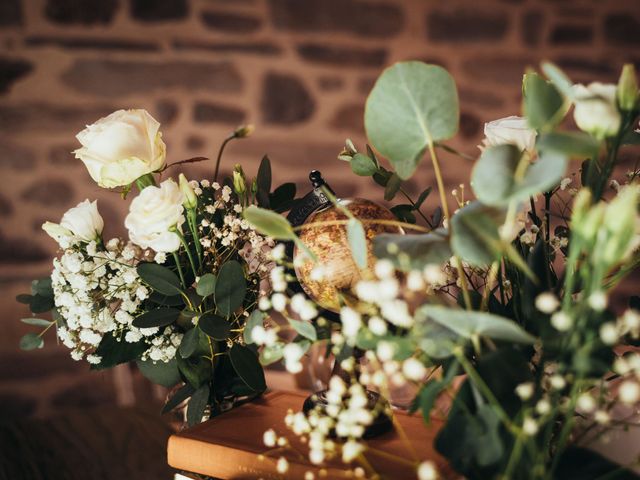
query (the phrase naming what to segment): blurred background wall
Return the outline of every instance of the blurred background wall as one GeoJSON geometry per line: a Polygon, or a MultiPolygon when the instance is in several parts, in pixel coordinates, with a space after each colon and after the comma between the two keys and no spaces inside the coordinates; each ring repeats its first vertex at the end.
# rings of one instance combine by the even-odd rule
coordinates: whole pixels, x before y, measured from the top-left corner
{"type": "MultiPolygon", "coordinates": [[[[17,341],[29,328],[17,320],[29,314],[13,297],[29,289],[29,279],[48,274],[55,245],[39,228],[45,219],[58,220],[64,211],[86,198],[99,198],[99,207],[107,223],[106,236],[119,234],[128,203],[95,185],[81,163],[70,152],[77,147],[74,135],[89,123],[119,108],[146,108],[161,122],[170,162],[200,155],[214,157],[221,140],[239,124],[252,123],[257,127],[253,137],[232,144],[225,159],[226,172],[238,161],[253,176],[263,153],[271,156],[276,181],[295,181],[306,191],[308,170],[319,168],[340,196],[362,195],[377,199],[382,195],[370,180],[352,176],[348,165],[335,159],[347,136],[364,148],[363,105],[372,84],[383,68],[399,60],[418,59],[443,65],[456,77],[461,99],[461,128],[454,145],[475,156],[485,121],[520,112],[520,82],[523,71],[547,58],[562,66],[575,81],[615,81],[624,61],[640,65],[640,2],[636,0],[176,0],[0,0],[0,300],[0,417],[45,416],[69,407],[122,404],[153,397],[150,385],[119,370],[101,374],[89,372],[87,364],[73,362],[51,335],[42,351],[21,354],[17,341]]],[[[447,180],[452,189],[468,178],[469,162],[445,155],[447,180]]],[[[411,189],[417,191],[434,182],[427,162],[412,180],[411,189]]],[[[212,175],[212,161],[187,168],[191,178],[212,175]]]]}

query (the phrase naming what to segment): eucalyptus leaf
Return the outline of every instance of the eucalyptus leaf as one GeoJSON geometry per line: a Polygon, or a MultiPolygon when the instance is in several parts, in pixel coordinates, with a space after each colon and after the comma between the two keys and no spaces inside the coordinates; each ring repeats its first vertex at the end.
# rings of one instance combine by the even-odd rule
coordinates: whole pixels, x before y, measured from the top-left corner
{"type": "Polygon", "coordinates": [[[573,90],[573,83],[559,67],[552,63],[548,62],[542,62],[542,70],[549,79],[566,98],[573,98],[574,95],[573,90]]]}
{"type": "Polygon", "coordinates": [[[289,209],[293,203],[296,193],[296,187],[295,183],[288,182],[277,187],[269,196],[270,208],[276,212],[282,212],[289,209]]]}
{"type": "Polygon", "coordinates": [[[234,343],[229,352],[229,357],[233,367],[236,372],[245,383],[255,391],[264,391],[266,388],[264,373],[257,356],[250,348],[234,343]]]}
{"type": "Polygon", "coordinates": [[[35,314],[48,312],[56,306],[52,297],[43,296],[39,294],[36,294],[31,297],[29,305],[31,312],[35,314]]]}
{"type": "Polygon", "coordinates": [[[28,294],[18,294],[16,297],[16,301],[22,304],[24,304],[29,305],[31,301],[32,297],[32,295],[28,294]]]}
{"type": "Polygon", "coordinates": [[[429,233],[412,235],[390,234],[381,234],[374,237],[373,250],[376,258],[383,258],[391,260],[398,269],[405,271],[416,269],[420,270],[430,264],[442,264],[452,256],[452,251],[449,244],[448,232],[444,229],[437,229],[429,233]]]}
{"type": "Polygon", "coordinates": [[[154,263],[148,263],[144,262],[139,264],[137,267],[137,272],[141,279],[154,290],[162,294],[169,296],[174,296],[181,293],[181,285],[180,280],[176,274],[170,269],[164,266],[154,263]]]}
{"type": "Polygon", "coordinates": [[[52,322],[45,319],[39,318],[22,318],[21,321],[22,322],[29,325],[44,327],[48,327],[52,322]]]}
{"type": "Polygon", "coordinates": [[[21,338],[19,343],[20,349],[27,351],[43,348],[44,342],[41,336],[35,333],[27,333],[21,338]]]}
{"type": "Polygon", "coordinates": [[[552,127],[558,124],[564,116],[561,111],[564,107],[564,98],[554,85],[535,73],[526,73],[523,82],[524,106],[524,110],[529,126],[537,130],[547,127],[552,127]]]}
{"type": "Polygon", "coordinates": [[[386,184],[384,194],[384,199],[387,201],[391,201],[396,195],[400,189],[402,184],[402,180],[397,173],[393,173],[389,178],[386,184]]]}
{"type": "Polygon", "coordinates": [[[210,388],[208,384],[203,384],[193,393],[187,407],[187,420],[188,426],[192,426],[201,422],[207,405],[209,402],[210,388]]]}
{"type": "Polygon", "coordinates": [[[163,415],[171,411],[178,406],[184,401],[190,397],[196,390],[188,383],[184,385],[168,399],[161,412],[163,415]]]}
{"type": "Polygon", "coordinates": [[[230,335],[231,324],[226,319],[216,315],[210,314],[206,314],[201,316],[198,322],[198,327],[207,335],[217,340],[226,340],[230,335]]]}
{"type": "Polygon", "coordinates": [[[591,158],[599,152],[599,141],[590,135],[584,132],[551,132],[540,136],[537,142],[537,149],[542,152],[551,151],[567,155],[570,157],[591,158]]]}
{"type": "Polygon", "coordinates": [[[154,383],[168,388],[172,387],[180,381],[180,376],[176,359],[174,358],[167,362],[149,360],[136,360],[136,363],[142,375],[154,383]]]}
{"type": "Polygon", "coordinates": [[[361,222],[355,218],[350,218],[347,223],[347,237],[352,256],[358,268],[363,269],[367,268],[368,250],[366,235],[364,228],[361,222]]]}
{"type": "Polygon", "coordinates": [[[414,210],[413,205],[407,204],[394,205],[396,206],[391,207],[391,211],[397,219],[404,222],[416,224],[416,218],[413,212],[414,210]]]}
{"type": "Polygon", "coordinates": [[[196,350],[199,344],[199,329],[196,327],[189,330],[184,334],[179,348],[179,353],[182,358],[187,358],[191,356],[196,350]]]}
{"type": "Polygon", "coordinates": [[[163,327],[174,323],[178,318],[180,314],[180,310],[173,308],[156,308],[143,313],[133,320],[132,325],[138,328],[144,328],[163,327]]]}
{"type": "Polygon", "coordinates": [[[114,367],[119,364],[131,362],[139,358],[148,348],[147,343],[143,340],[133,343],[127,342],[119,336],[115,336],[111,333],[105,333],[95,352],[97,356],[101,357],[100,364],[91,365],[91,369],[96,370],[101,370],[114,367]]]}
{"type": "Polygon", "coordinates": [[[378,167],[375,162],[370,156],[359,153],[355,153],[351,159],[350,164],[352,170],[356,175],[363,176],[372,176],[378,171],[378,167]]]}
{"type": "Polygon", "coordinates": [[[276,343],[276,344],[264,347],[261,351],[259,356],[259,360],[260,364],[266,366],[276,362],[283,358],[283,353],[284,345],[281,343],[276,343]]]}
{"type": "Polygon", "coordinates": [[[262,159],[259,167],[256,180],[257,188],[256,196],[260,207],[266,208],[270,208],[270,201],[269,194],[271,189],[272,177],[271,166],[269,158],[265,155],[262,159]]]}
{"type": "Polygon", "coordinates": [[[218,276],[216,281],[214,298],[216,303],[217,311],[221,314],[228,317],[243,304],[247,286],[243,267],[235,260],[225,262],[218,272],[218,276]]]}
{"type": "Polygon", "coordinates": [[[262,327],[264,320],[264,314],[262,311],[255,309],[251,314],[246,322],[243,333],[243,337],[245,344],[249,345],[255,343],[252,336],[252,332],[254,328],[258,326],[262,327]]]}
{"type": "Polygon", "coordinates": [[[297,238],[289,222],[281,215],[273,211],[264,209],[253,205],[248,207],[244,211],[244,218],[260,233],[278,240],[293,240],[297,238]]]}
{"type": "Polygon", "coordinates": [[[293,319],[289,319],[289,323],[294,329],[298,334],[312,341],[313,342],[317,340],[317,333],[314,326],[309,322],[302,321],[293,319]]]}
{"type": "Polygon", "coordinates": [[[200,277],[196,287],[196,293],[202,297],[206,297],[214,294],[216,282],[216,276],[211,273],[207,273],[200,277]]]}
{"type": "Polygon", "coordinates": [[[448,72],[440,66],[427,64],[417,61],[399,62],[385,70],[378,79],[367,100],[365,112],[365,128],[369,139],[374,148],[390,160],[400,178],[407,179],[413,174],[429,143],[448,139],[454,136],[458,129],[459,115],[458,97],[454,81],[448,72]]]}
{"type": "Polygon", "coordinates": [[[456,309],[435,305],[424,305],[417,310],[420,320],[428,318],[453,331],[461,337],[468,339],[476,335],[482,335],[497,340],[527,344],[535,343],[535,338],[512,320],[489,313],[456,309]]]}
{"type": "Polygon", "coordinates": [[[564,175],[567,167],[567,157],[560,153],[553,151],[542,152],[537,161],[528,167],[520,179],[516,178],[518,168],[523,154],[515,145],[500,145],[486,148],[472,171],[471,183],[476,197],[484,204],[495,207],[506,207],[512,202],[526,201],[529,197],[546,191],[557,185],[564,175]]]}
{"type": "Polygon", "coordinates": [[[428,197],[432,191],[432,187],[430,186],[425,189],[425,190],[421,192],[418,198],[415,202],[415,207],[413,207],[417,210],[421,207],[424,202],[428,197]]]}
{"type": "Polygon", "coordinates": [[[454,253],[467,262],[476,266],[483,266],[491,263],[502,255],[504,247],[499,236],[498,226],[503,223],[505,215],[503,211],[490,208],[478,202],[472,202],[461,209],[451,217],[451,247],[454,253]]]}
{"type": "Polygon", "coordinates": [[[53,298],[54,294],[52,286],[52,282],[51,277],[46,277],[39,279],[32,282],[32,295],[38,295],[49,298],[53,298]]]}

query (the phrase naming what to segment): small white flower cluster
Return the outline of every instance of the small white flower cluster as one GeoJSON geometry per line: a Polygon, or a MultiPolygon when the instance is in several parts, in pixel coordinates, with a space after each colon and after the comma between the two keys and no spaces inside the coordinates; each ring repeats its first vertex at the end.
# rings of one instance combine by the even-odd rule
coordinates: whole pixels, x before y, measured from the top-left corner
{"type": "Polygon", "coordinates": [[[76,361],[85,358],[89,363],[98,364],[102,359],[94,353],[106,333],[113,335],[121,341],[134,343],[144,339],[150,347],[141,357],[167,362],[175,356],[175,347],[180,343],[182,335],[169,327],[158,337],[159,328],[141,329],[134,327],[132,323],[142,303],[149,295],[148,288],[141,283],[135,267],[143,254],[139,248],[130,243],[126,244],[118,239],[111,239],[104,248],[95,241],[87,243],[75,243],[65,250],[61,257],[53,260],[54,269],[51,276],[56,308],[65,322],[56,329],[58,336],[65,346],[71,349],[71,355],[76,361]]]}

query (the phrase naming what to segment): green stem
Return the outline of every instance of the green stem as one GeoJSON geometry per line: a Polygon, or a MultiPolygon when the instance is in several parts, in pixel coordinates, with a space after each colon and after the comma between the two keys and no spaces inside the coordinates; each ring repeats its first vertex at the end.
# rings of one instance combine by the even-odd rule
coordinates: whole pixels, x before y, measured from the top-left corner
{"type": "Polygon", "coordinates": [[[195,264],[189,245],[184,237],[181,232],[176,229],[175,233],[179,237],[182,244],[183,245],[187,255],[191,267],[194,275],[194,278],[198,276],[198,271],[196,268],[195,264]]]}
{"type": "Polygon", "coordinates": [[[424,215],[420,209],[403,188],[400,188],[400,191],[410,203],[414,208],[414,212],[415,210],[423,219],[427,224],[429,228],[433,228],[433,226],[428,218],[424,215]]]}
{"type": "Polygon", "coordinates": [[[182,269],[181,265],[180,264],[180,260],[176,252],[173,252],[173,255],[182,285],[186,291],[187,287],[182,269]]]}
{"type": "Polygon", "coordinates": [[[152,174],[149,173],[142,176],[135,180],[135,184],[139,191],[142,192],[142,190],[148,186],[156,186],[156,183],[154,178],[152,174]]]}
{"type": "Polygon", "coordinates": [[[222,143],[218,152],[215,168],[214,175],[214,181],[217,181],[219,173],[219,169],[223,152],[228,142],[229,142],[233,139],[236,138],[235,131],[234,133],[225,139],[222,143]]]}
{"type": "Polygon", "coordinates": [[[187,209],[187,218],[188,222],[194,241],[196,250],[198,257],[198,263],[200,268],[202,268],[202,249],[198,233],[197,222],[196,210],[195,209],[187,209]]]}
{"type": "Polygon", "coordinates": [[[523,439],[523,434],[518,434],[513,448],[507,464],[503,478],[506,480],[510,479],[514,469],[518,463],[522,453],[522,449],[524,444],[523,439]]]}

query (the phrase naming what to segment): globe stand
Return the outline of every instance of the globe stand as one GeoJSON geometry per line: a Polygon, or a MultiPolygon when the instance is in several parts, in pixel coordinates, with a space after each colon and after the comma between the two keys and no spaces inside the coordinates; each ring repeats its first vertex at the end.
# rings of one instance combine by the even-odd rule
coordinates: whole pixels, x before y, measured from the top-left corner
{"type": "MultiPolygon", "coordinates": [[[[314,170],[309,173],[309,180],[314,188],[292,207],[287,218],[293,227],[301,226],[313,212],[330,207],[332,203],[323,190],[325,188],[335,195],[333,191],[325,181],[319,171],[314,170]]],[[[364,438],[370,438],[385,433],[393,427],[388,401],[378,393],[367,389],[367,410],[378,412],[371,424],[365,428],[364,438]]],[[[307,415],[310,411],[318,409],[322,411],[328,406],[327,397],[327,389],[314,393],[305,399],[303,406],[303,412],[307,415]]],[[[340,366],[340,362],[337,360],[332,371],[332,376],[336,375],[343,379],[348,385],[351,381],[351,375],[340,366]]],[[[356,374],[360,363],[364,353],[361,349],[354,349],[353,356],[356,367],[356,374]]],[[[340,322],[339,316],[333,312],[322,310],[321,315],[330,320],[340,322]]],[[[287,246],[287,252],[292,259],[295,245],[291,241],[287,246]]],[[[300,285],[295,285],[298,292],[305,293],[300,285]]]]}

